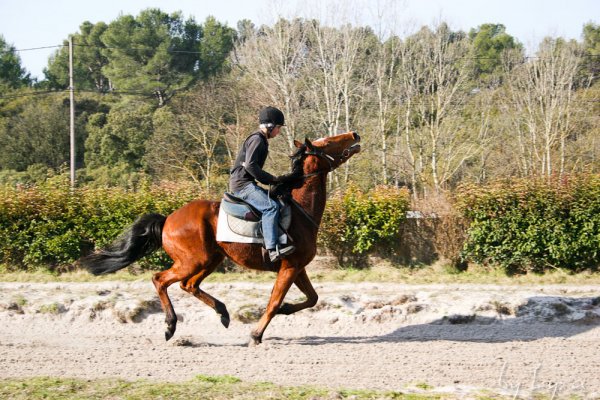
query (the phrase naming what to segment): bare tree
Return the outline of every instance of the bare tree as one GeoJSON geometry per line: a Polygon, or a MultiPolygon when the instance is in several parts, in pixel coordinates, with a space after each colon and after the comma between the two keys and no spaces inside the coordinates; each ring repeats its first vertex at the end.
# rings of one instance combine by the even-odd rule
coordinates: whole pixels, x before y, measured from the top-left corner
{"type": "MultiPolygon", "coordinates": [[[[390,166],[388,160],[389,151],[388,142],[395,129],[395,138],[399,138],[398,124],[393,125],[392,117],[395,102],[399,100],[398,91],[400,75],[397,71],[401,56],[402,44],[400,40],[395,34],[396,29],[395,24],[398,17],[396,10],[396,3],[391,1],[382,2],[376,2],[376,16],[375,29],[378,41],[373,47],[371,61],[368,65],[369,80],[375,90],[371,90],[376,96],[375,103],[377,108],[376,125],[376,134],[379,138],[381,159],[381,180],[384,184],[388,184],[390,166]]],[[[394,150],[398,151],[400,141],[396,140],[394,150]]]]}
{"type": "Polygon", "coordinates": [[[336,135],[341,126],[345,129],[350,129],[352,100],[353,95],[359,87],[353,79],[357,71],[355,69],[361,45],[364,43],[365,31],[347,24],[339,28],[322,25],[316,21],[311,24],[311,37],[313,44],[310,54],[310,68],[314,73],[308,75],[309,80],[308,89],[312,103],[317,110],[321,120],[329,135],[336,135]]]}
{"type": "Polygon", "coordinates": [[[451,32],[446,24],[441,24],[434,30],[425,27],[408,40],[402,52],[402,63],[400,69],[404,100],[405,132],[407,151],[413,171],[412,178],[414,187],[428,181],[437,192],[445,186],[467,160],[475,155],[477,148],[471,132],[463,129],[461,121],[461,110],[470,92],[466,86],[469,70],[468,41],[459,34],[451,32]]]}
{"type": "Polygon", "coordinates": [[[534,175],[538,174],[550,176],[558,169],[558,173],[562,175],[565,169],[565,158],[566,140],[571,133],[572,125],[574,91],[580,59],[578,55],[579,49],[575,43],[567,43],[560,39],[547,39],[541,43],[537,56],[515,67],[514,55],[506,58],[505,66],[513,71],[508,75],[507,84],[510,97],[504,102],[504,106],[511,116],[519,145],[520,162],[524,175],[534,175]]]}
{"type": "MultiPolygon", "coordinates": [[[[408,169],[411,178],[409,178],[413,196],[416,197],[418,188],[422,186],[422,175],[424,167],[424,146],[425,142],[422,133],[423,129],[417,129],[413,120],[416,114],[416,109],[415,105],[421,97],[420,92],[420,87],[424,77],[424,69],[419,60],[419,54],[421,50],[415,41],[410,39],[403,42],[400,48],[400,65],[398,71],[400,86],[400,90],[398,94],[397,109],[397,130],[400,137],[401,124],[403,124],[402,140],[405,144],[406,158],[406,169],[408,169]]],[[[397,144],[397,149],[402,145],[397,144]]]]}
{"type": "MultiPolygon", "coordinates": [[[[348,131],[355,128],[354,121],[358,116],[356,111],[361,108],[364,96],[366,74],[358,68],[365,43],[369,32],[363,28],[358,28],[346,23],[338,28],[324,25],[314,21],[311,25],[310,39],[312,45],[310,49],[308,70],[305,74],[307,80],[306,97],[317,112],[319,121],[330,136],[338,134],[340,130],[348,131]]],[[[330,174],[330,186],[339,184],[339,173],[330,174]]],[[[344,166],[343,175],[343,182],[347,182],[351,163],[344,166]]]]}
{"type": "Polygon", "coordinates": [[[146,157],[146,161],[156,170],[166,171],[166,175],[183,174],[195,182],[203,184],[209,192],[214,187],[214,176],[230,165],[227,150],[225,136],[235,116],[230,108],[231,91],[230,87],[215,79],[211,81],[202,83],[194,88],[187,96],[180,98],[175,106],[177,112],[164,111],[162,115],[155,116],[155,133],[150,142],[146,157]]]}
{"type": "Polygon", "coordinates": [[[292,149],[300,111],[299,86],[301,81],[300,74],[306,61],[306,41],[304,25],[302,21],[297,19],[290,21],[281,18],[272,28],[264,26],[260,29],[247,34],[244,41],[237,44],[235,51],[236,63],[253,82],[260,91],[257,95],[283,111],[286,116],[287,129],[283,131],[290,149],[292,149]]]}
{"type": "Polygon", "coordinates": [[[474,100],[474,108],[473,117],[470,124],[476,132],[477,136],[476,143],[478,147],[477,152],[479,161],[474,179],[480,183],[487,181],[490,174],[490,166],[488,163],[494,152],[498,152],[497,142],[502,139],[498,137],[494,137],[492,130],[493,122],[492,114],[496,111],[495,104],[497,96],[497,88],[483,88],[476,90],[476,96],[474,100]]]}

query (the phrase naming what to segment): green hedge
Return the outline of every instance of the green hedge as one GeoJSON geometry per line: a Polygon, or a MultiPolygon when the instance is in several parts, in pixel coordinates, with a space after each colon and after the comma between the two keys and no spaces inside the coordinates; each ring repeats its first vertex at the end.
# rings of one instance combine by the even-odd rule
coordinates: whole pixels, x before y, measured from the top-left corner
{"type": "MultiPolygon", "coordinates": [[[[165,215],[184,204],[198,197],[207,197],[192,186],[164,186],[146,187],[134,192],[121,189],[82,188],[71,191],[63,176],[58,176],[36,187],[23,188],[5,187],[0,189],[0,268],[5,271],[43,269],[54,271],[64,271],[72,268],[72,263],[82,254],[105,245],[113,240],[140,215],[151,212],[157,212],[165,215]]],[[[394,246],[398,239],[398,233],[409,205],[408,191],[385,187],[379,187],[365,193],[352,187],[343,194],[334,195],[330,200],[324,216],[318,243],[325,250],[337,255],[341,262],[358,258],[394,246]]],[[[171,263],[164,252],[159,252],[141,261],[142,269],[161,268],[171,263]]]]}
{"type": "Polygon", "coordinates": [[[541,271],[551,268],[564,268],[577,272],[586,269],[597,270],[600,263],[600,174],[574,176],[561,179],[525,179],[499,182],[486,186],[463,186],[459,191],[457,197],[459,209],[469,222],[468,238],[463,250],[463,257],[481,263],[487,262],[501,265],[510,272],[541,271]]]}
{"type": "Polygon", "coordinates": [[[389,253],[398,247],[400,229],[410,205],[410,196],[408,190],[385,186],[379,186],[366,192],[351,186],[344,192],[337,193],[329,198],[323,218],[319,235],[319,246],[324,250],[335,255],[342,266],[347,265],[357,266],[365,261],[365,256],[376,253],[389,253]]]}
{"type": "MultiPolygon", "coordinates": [[[[528,179],[497,182],[486,186],[462,186],[456,194],[456,207],[468,224],[467,240],[462,251],[462,257],[467,260],[504,266],[509,272],[543,271],[549,268],[565,268],[576,272],[588,269],[597,270],[600,265],[600,175],[579,175],[560,180],[528,179]]],[[[28,270],[40,268],[56,271],[68,270],[80,255],[109,243],[140,215],[151,212],[166,214],[195,198],[208,197],[193,186],[146,186],[134,192],[121,189],[80,188],[72,192],[63,176],[57,176],[36,187],[0,187],[0,270],[28,270]]],[[[388,187],[377,187],[367,192],[350,186],[346,191],[333,194],[328,200],[319,235],[319,250],[335,255],[342,266],[361,266],[368,255],[392,255],[401,246],[399,233],[410,205],[408,190],[388,187]]],[[[171,262],[163,252],[158,252],[139,263],[142,268],[162,268],[171,262]]]]}
{"type": "MultiPolygon", "coordinates": [[[[189,186],[172,187],[168,186],[146,187],[135,192],[118,189],[98,189],[84,188],[71,191],[69,185],[61,175],[37,187],[24,188],[4,187],[0,189],[0,258],[1,270],[29,270],[41,268],[60,271],[69,269],[73,263],[82,253],[107,244],[115,238],[140,215],[151,212],[166,214],[200,195],[196,189],[189,186]]],[[[144,262],[149,266],[163,265],[169,260],[165,254],[157,253],[144,262]]]]}

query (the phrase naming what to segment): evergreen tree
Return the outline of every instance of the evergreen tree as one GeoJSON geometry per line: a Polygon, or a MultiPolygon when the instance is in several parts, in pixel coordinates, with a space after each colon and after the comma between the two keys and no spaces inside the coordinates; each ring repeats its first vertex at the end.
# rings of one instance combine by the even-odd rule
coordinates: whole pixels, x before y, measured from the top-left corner
{"type": "Polygon", "coordinates": [[[584,25],[583,32],[584,64],[583,64],[585,73],[591,78],[594,83],[598,81],[600,77],[600,25],[589,22],[591,23],[584,25]]]}
{"type": "Polygon", "coordinates": [[[109,62],[102,70],[106,76],[110,78],[116,90],[137,94],[155,95],[160,106],[164,105],[176,91],[186,88],[195,78],[194,71],[197,65],[197,52],[201,29],[192,19],[184,22],[180,13],[176,13],[169,15],[157,9],[146,9],[137,17],[125,15],[110,23],[106,31],[100,36],[107,49],[103,50],[109,62]]]}
{"type": "Polygon", "coordinates": [[[52,96],[44,98],[37,98],[28,102],[21,111],[6,119],[6,123],[0,130],[0,168],[23,171],[33,164],[43,164],[56,170],[69,160],[69,112],[68,101],[52,96]]]}
{"type": "MultiPolygon", "coordinates": [[[[105,46],[101,40],[101,36],[108,27],[104,22],[100,22],[93,24],[86,20],[80,27],[80,32],[73,35],[73,64],[75,88],[78,90],[93,90],[103,92],[109,91],[110,86],[109,81],[102,72],[102,68],[108,63],[107,57],[101,53],[105,46]]],[[[47,82],[47,87],[59,89],[67,89],[69,86],[69,56],[68,41],[65,40],[62,47],[52,56],[47,67],[44,71],[47,82]]]]}
{"type": "Polygon", "coordinates": [[[21,65],[21,60],[14,46],[8,44],[2,35],[0,35],[0,84],[6,85],[10,88],[15,89],[26,86],[29,86],[32,82],[29,74],[21,65]]]}
{"type": "Polygon", "coordinates": [[[200,52],[199,63],[199,73],[202,78],[207,78],[215,75],[225,70],[229,67],[229,56],[233,48],[236,37],[236,31],[220,23],[214,17],[209,16],[206,20],[203,26],[203,33],[199,47],[200,52]]]}
{"type": "Polygon", "coordinates": [[[499,74],[502,69],[502,55],[504,51],[513,49],[522,50],[522,45],[513,37],[506,33],[505,25],[499,24],[488,24],[481,25],[476,29],[472,29],[469,33],[469,38],[472,42],[474,62],[473,62],[475,78],[479,78],[485,81],[498,81],[499,74]]]}
{"type": "Polygon", "coordinates": [[[153,132],[152,122],[153,106],[140,102],[124,102],[112,108],[108,114],[98,113],[91,116],[87,127],[89,134],[85,144],[85,157],[86,167],[92,169],[107,166],[113,166],[119,164],[125,165],[129,171],[143,169],[142,158],[144,154],[146,141],[153,132]]]}

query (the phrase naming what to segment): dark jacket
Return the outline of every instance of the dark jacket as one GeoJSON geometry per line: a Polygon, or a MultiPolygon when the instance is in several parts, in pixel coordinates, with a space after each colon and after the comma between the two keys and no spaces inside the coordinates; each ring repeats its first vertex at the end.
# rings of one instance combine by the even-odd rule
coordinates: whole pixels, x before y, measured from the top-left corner
{"type": "Polygon", "coordinates": [[[248,184],[257,181],[263,184],[267,185],[275,183],[275,177],[262,169],[264,165],[267,157],[269,144],[267,139],[259,130],[249,136],[244,142],[239,152],[233,167],[230,172],[230,182],[229,180],[230,191],[234,193],[240,190],[248,184]]]}

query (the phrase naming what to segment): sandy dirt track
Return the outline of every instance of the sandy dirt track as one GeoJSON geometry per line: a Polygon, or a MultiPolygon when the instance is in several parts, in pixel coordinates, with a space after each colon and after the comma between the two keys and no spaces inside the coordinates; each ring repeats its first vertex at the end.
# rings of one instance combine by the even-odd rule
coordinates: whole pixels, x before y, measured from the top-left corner
{"type": "MultiPolygon", "coordinates": [[[[277,316],[266,331],[263,344],[256,347],[247,345],[254,318],[268,299],[272,285],[240,282],[203,284],[203,289],[226,303],[232,318],[230,329],[225,329],[213,311],[174,285],[168,290],[180,319],[174,338],[169,343],[164,340],[164,317],[150,282],[104,282],[100,283],[0,283],[0,377],[53,376],[91,378],[117,377],[127,379],[186,380],[198,375],[232,375],[247,381],[267,381],[284,385],[314,385],[335,388],[362,388],[407,391],[426,384],[438,390],[467,395],[482,389],[513,395],[530,395],[534,392],[556,397],[575,393],[584,398],[600,398],[600,288],[596,286],[555,286],[533,287],[485,285],[411,285],[376,283],[345,284],[341,283],[314,284],[320,296],[317,307],[289,316],[277,316]]],[[[293,287],[286,300],[301,300],[302,294],[293,287]]]]}

